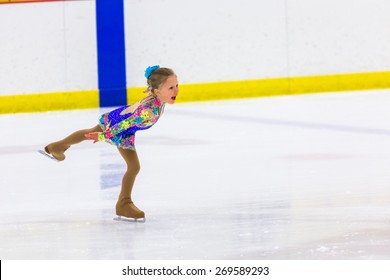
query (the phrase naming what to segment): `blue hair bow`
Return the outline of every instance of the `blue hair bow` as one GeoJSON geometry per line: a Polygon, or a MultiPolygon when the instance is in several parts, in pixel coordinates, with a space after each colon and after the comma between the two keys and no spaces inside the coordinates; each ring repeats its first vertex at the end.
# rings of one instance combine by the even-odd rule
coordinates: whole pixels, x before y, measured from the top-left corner
{"type": "Polygon", "coordinates": [[[145,75],[146,79],[149,79],[150,75],[156,70],[160,68],[160,66],[158,65],[154,65],[156,66],[151,66],[147,67],[147,69],[145,71],[145,75]]]}

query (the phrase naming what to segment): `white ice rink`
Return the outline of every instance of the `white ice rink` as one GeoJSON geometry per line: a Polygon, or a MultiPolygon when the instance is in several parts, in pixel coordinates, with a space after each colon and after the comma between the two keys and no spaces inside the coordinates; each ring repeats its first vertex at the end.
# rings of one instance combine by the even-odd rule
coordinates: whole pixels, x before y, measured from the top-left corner
{"type": "Polygon", "coordinates": [[[0,259],[12,260],[29,259],[133,259],[142,260],[153,259],[182,260],[201,259],[277,259],[281,260],[300,259],[390,259],[390,90],[303,95],[267,98],[167,105],[163,117],[152,129],[138,132],[136,142],[141,168],[134,190],[134,201],[146,214],[146,223],[113,222],[115,204],[125,166],[116,148],[105,143],[85,142],[70,149],[67,154],[67,160],[59,163],[50,160],[35,152],[47,143],[64,137],[75,130],[94,126],[100,113],[107,110],[98,109],[30,114],[0,115],[0,259]]]}

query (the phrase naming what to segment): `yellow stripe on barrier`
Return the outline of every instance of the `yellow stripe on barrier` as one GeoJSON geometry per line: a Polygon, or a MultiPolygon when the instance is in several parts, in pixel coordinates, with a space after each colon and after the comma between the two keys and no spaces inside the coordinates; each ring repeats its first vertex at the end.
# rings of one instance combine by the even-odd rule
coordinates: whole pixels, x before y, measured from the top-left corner
{"type": "MultiPolygon", "coordinates": [[[[297,94],[343,91],[366,90],[381,89],[390,88],[390,72],[372,72],[370,73],[338,74],[334,75],[312,76],[284,78],[273,78],[265,79],[236,81],[193,84],[186,84],[180,85],[180,91],[177,102],[187,102],[261,97],[297,94]]],[[[95,108],[99,106],[99,94],[98,90],[85,91],[54,93],[5,96],[0,96],[0,113],[35,112],[90,108],[95,108]]],[[[134,87],[127,90],[128,103],[131,104],[143,98],[145,87],[134,87]]]]}
{"type": "Polygon", "coordinates": [[[270,96],[283,95],[288,92],[288,79],[282,78],[275,79],[251,80],[243,81],[221,82],[213,83],[179,85],[180,90],[178,99],[178,102],[205,101],[210,100],[230,99],[245,98],[249,98],[270,96]]]}
{"type": "Polygon", "coordinates": [[[84,90],[86,91],[64,92],[20,95],[6,96],[0,96],[0,114],[9,113],[32,112],[39,112],[55,110],[86,109],[84,108],[95,108],[99,106],[99,94],[98,90],[84,90]]]}
{"type": "Polygon", "coordinates": [[[374,72],[372,73],[366,73],[344,74],[317,76],[294,77],[288,78],[276,78],[253,80],[196,84],[192,84],[180,85],[180,95],[177,102],[205,101],[210,100],[245,98],[300,94],[343,91],[366,90],[390,88],[390,72],[374,72]]]}
{"type": "Polygon", "coordinates": [[[147,96],[144,92],[146,88],[146,86],[144,87],[140,87],[128,88],[127,91],[127,100],[128,104],[133,104],[147,96]]]}
{"type": "MultiPolygon", "coordinates": [[[[249,80],[245,81],[219,82],[212,83],[192,84],[187,84],[179,85],[179,96],[177,100],[179,102],[188,102],[203,101],[223,99],[229,99],[246,98],[264,96],[284,95],[288,89],[287,79],[281,78],[279,79],[249,80]]],[[[135,88],[128,88],[127,93],[128,103],[131,104],[138,101],[147,95],[142,91],[145,91],[146,87],[137,87],[135,88]]]]}
{"type": "Polygon", "coordinates": [[[381,89],[390,88],[390,72],[373,72],[369,73],[364,73],[342,74],[318,76],[296,77],[290,79],[290,90],[291,94],[326,92],[347,91],[362,90],[381,89]]]}

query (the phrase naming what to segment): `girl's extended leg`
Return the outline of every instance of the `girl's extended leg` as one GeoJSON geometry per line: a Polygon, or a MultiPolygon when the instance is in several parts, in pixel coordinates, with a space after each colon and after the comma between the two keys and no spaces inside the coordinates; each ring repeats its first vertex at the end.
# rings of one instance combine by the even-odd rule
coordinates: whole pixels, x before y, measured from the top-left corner
{"type": "Polygon", "coordinates": [[[45,151],[50,154],[55,158],[60,161],[64,160],[65,158],[64,152],[72,145],[79,143],[85,140],[89,140],[85,137],[85,134],[93,132],[102,132],[102,128],[98,125],[94,127],[93,128],[80,130],[75,132],[71,134],[65,138],[59,141],[48,144],[45,148],[45,151]]]}
{"type": "Polygon", "coordinates": [[[116,205],[116,214],[119,216],[124,216],[124,217],[137,219],[144,218],[145,216],[144,212],[137,208],[133,203],[131,195],[133,187],[136,177],[140,170],[140,165],[138,157],[136,151],[119,148],[118,149],[121,155],[125,161],[127,165],[127,169],[123,177],[121,191],[119,195],[118,201],[116,205]]]}

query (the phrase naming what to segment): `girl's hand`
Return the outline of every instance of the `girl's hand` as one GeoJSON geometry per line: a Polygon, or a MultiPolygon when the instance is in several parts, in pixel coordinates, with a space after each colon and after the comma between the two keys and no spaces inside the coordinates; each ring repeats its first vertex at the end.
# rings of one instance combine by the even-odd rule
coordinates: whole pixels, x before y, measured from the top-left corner
{"type": "Polygon", "coordinates": [[[84,135],[87,139],[95,141],[93,143],[99,142],[98,141],[99,132],[90,132],[92,133],[88,133],[84,135]]]}

